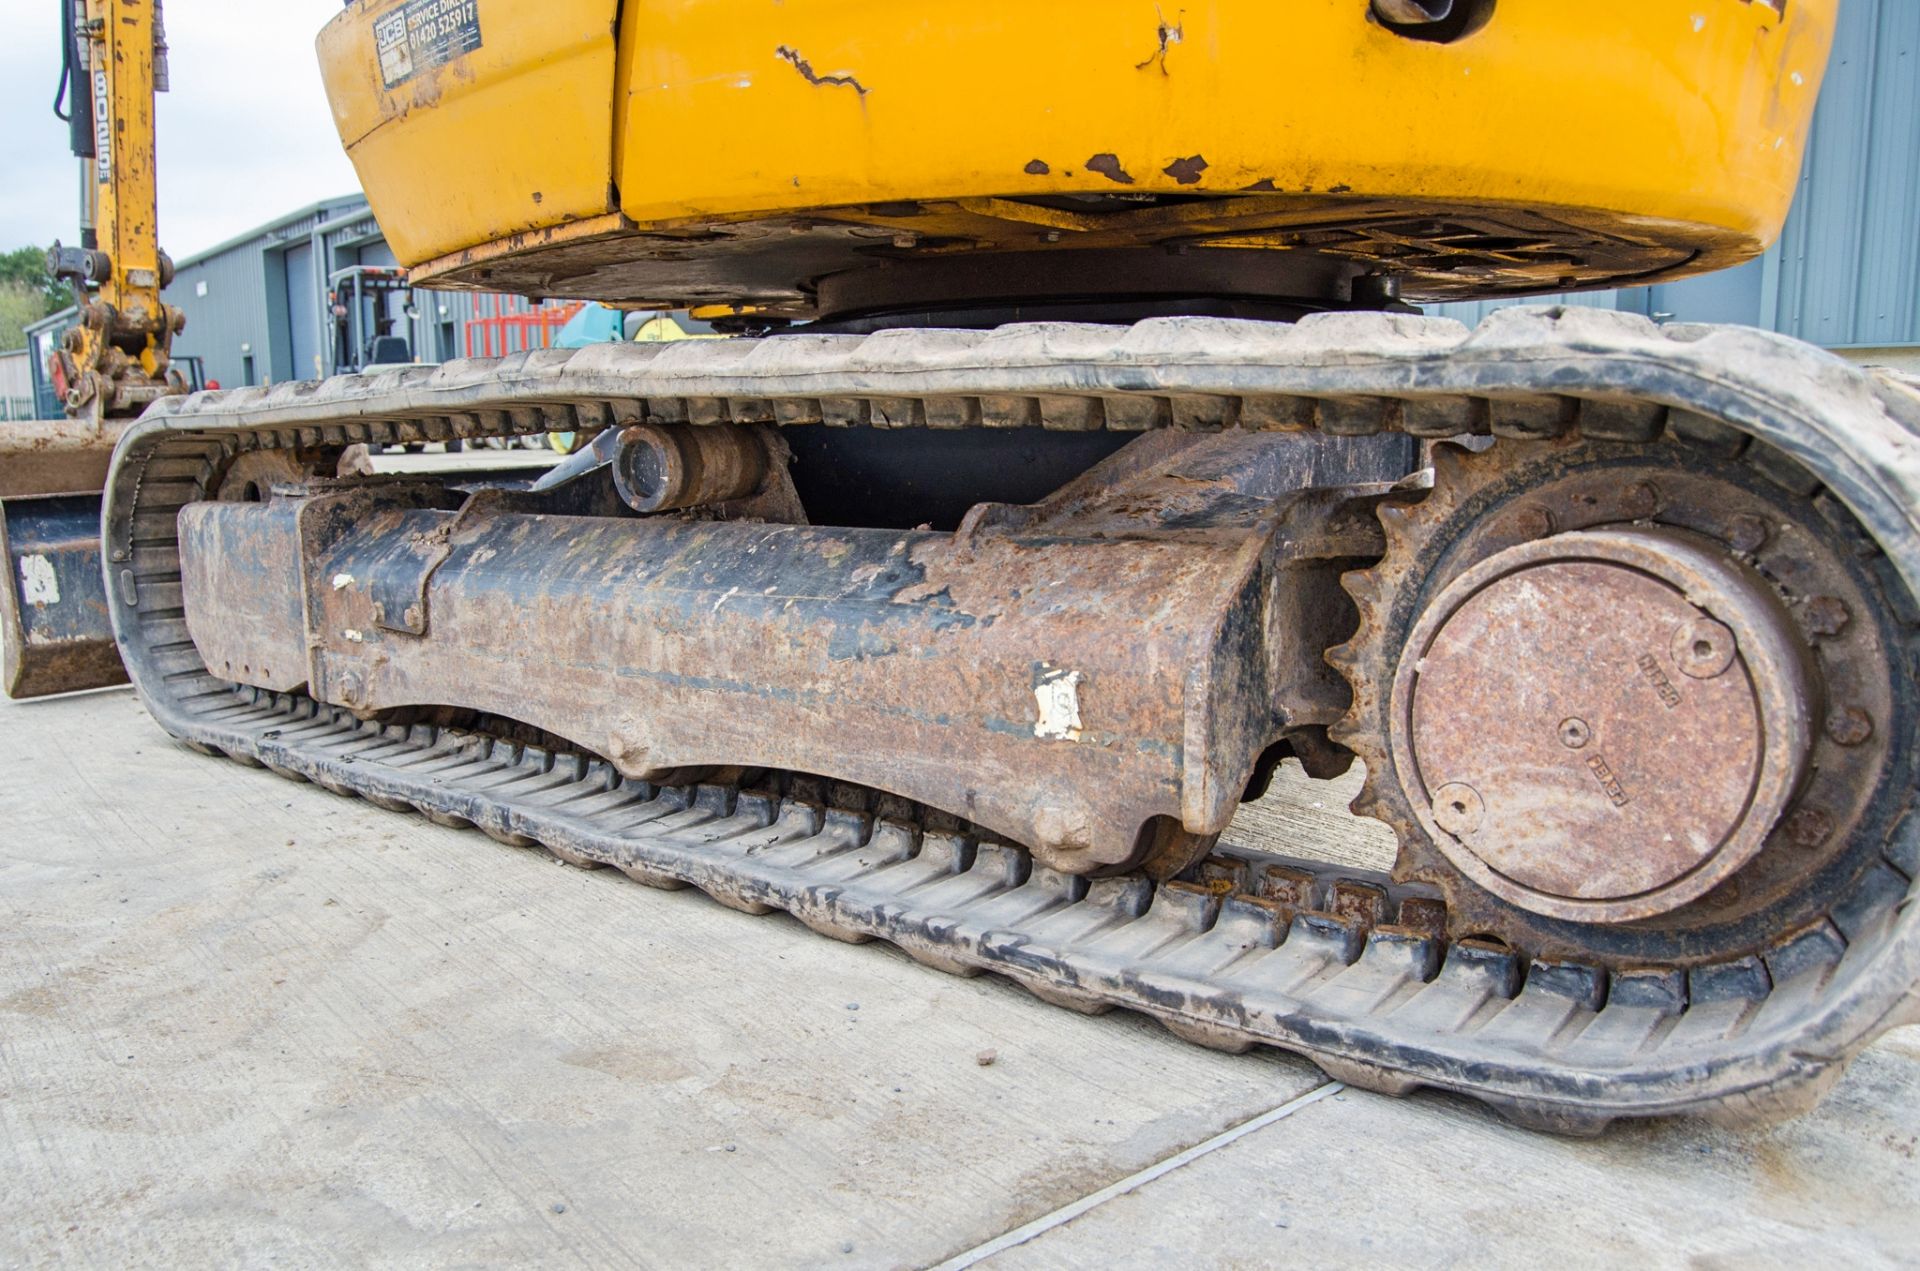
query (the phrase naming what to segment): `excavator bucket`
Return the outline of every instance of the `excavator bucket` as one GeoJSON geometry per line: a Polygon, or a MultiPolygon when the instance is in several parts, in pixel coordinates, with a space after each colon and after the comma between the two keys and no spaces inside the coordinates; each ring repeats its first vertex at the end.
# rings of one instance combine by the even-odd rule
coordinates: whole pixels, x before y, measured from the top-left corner
{"type": "Polygon", "coordinates": [[[0,434],[0,553],[7,565],[6,585],[0,588],[0,686],[13,698],[31,698],[125,683],[128,679],[114,642],[101,557],[101,499],[108,466],[125,421],[56,420],[14,424],[0,434]]]}

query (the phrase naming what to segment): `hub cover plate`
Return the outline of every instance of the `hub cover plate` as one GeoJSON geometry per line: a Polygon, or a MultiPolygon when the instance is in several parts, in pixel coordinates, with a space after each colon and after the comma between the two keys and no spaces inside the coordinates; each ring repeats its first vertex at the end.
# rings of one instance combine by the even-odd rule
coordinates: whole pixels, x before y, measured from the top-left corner
{"type": "Polygon", "coordinates": [[[1410,640],[1396,688],[1421,816],[1449,858],[1490,890],[1537,912],[1596,921],[1628,921],[1672,909],[1724,880],[1756,854],[1797,782],[1807,747],[1807,684],[1779,606],[1758,577],[1710,545],[1672,531],[1626,528],[1552,536],[1507,549],[1460,576],[1436,598],[1410,640]]]}

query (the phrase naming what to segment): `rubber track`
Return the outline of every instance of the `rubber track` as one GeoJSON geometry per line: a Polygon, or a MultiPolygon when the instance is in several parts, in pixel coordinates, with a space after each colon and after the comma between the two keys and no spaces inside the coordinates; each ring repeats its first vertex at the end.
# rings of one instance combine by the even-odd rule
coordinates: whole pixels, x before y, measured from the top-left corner
{"type": "Polygon", "coordinates": [[[193,745],[519,843],[539,841],[565,860],[614,866],[656,885],[694,885],[739,908],[779,908],[840,939],[888,939],[924,962],[955,972],[993,971],[1067,1006],[1140,1010],[1190,1039],[1232,1050],[1267,1044],[1307,1056],[1337,1078],[1398,1094],[1426,1085],[1471,1094],[1530,1126],[1587,1133],[1615,1118],[1696,1113],[1736,1122],[1802,1110],[1877,1032],[1915,1017],[1920,964],[1920,815],[1909,809],[1875,865],[1828,921],[1785,936],[1763,955],[1696,969],[1607,974],[1309,910],[1277,923],[1273,909],[1227,888],[1116,879],[1091,884],[1034,866],[1024,852],[904,820],[733,787],[662,789],[621,781],[606,763],[456,732],[368,724],[325,704],[225,685],[202,667],[182,618],[174,518],[237,449],[540,431],[639,417],[935,426],[1316,427],[1343,433],[1585,435],[1647,442],[1663,433],[1767,466],[1773,450],[1798,462],[1772,465],[1811,499],[1823,484],[1875,538],[1891,595],[1920,594],[1920,396],[1791,340],[1736,328],[1666,328],[1599,310],[1501,310],[1473,333],[1447,320],[1332,314],[1292,326],[1179,318],[1120,328],[1057,325],[641,346],[620,345],[167,400],[131,429],[117,453],[104,526],[116,628],[134,682],[159,723],[193,745]]]}

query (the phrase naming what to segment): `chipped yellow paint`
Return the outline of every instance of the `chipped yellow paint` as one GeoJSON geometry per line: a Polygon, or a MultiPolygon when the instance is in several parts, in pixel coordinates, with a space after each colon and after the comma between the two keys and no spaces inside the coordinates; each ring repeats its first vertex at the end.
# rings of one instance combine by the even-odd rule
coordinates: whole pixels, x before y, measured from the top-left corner
{"type": "MultiPolygon", "coordinates": [[[[1221,0],[1178,7],[1148,0],[785,0],[624,0],[614,47],[614,0],[478,0],[484,46],[391,92],[381,86],[371,24],[403,0],[361,0],[330,23],[319,43],[340,131],[396,252],[411,265],[527,232],[620,213],[640,228],[700,219],[735,220],[894,200],[979,200],[978,209],[1008,210],[992,201],[1078,193],[1229,195],[1251,190],[1325,200],[1342,196],[1583,209],[1616,228],[1678,226],[1755,251],[1776,236],[1789,206],[1839,0],[1794,0],[1783,13],[1763,0],[1501,0],[1486,27],[1450,45],[1407,40],[1368,20],[1366,0],[1221,0]]],[[[1015,205],[1019,216],[1073,238],[1077,214],[1015,205]]]]}
{"type": "Polygon", "coordinates": [[[323,29],[316,44],[335,124],[391,247],[406,264],[453,250],[610,213],[611,205],[615,28],[619,0],[477,0],[481,47],[438,66],[422,66],[413,77],[387,88],[375,45],[375,23],[406,7],[406,0],[357,0],[323,29]]]}

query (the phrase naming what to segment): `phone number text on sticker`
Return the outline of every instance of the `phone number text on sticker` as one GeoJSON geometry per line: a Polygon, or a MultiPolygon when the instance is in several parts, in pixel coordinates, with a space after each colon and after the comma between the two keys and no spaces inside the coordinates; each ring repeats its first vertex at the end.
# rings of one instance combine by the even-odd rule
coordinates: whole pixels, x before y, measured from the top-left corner
{"type": "Polygon", "coordinates": [[[425,71],[453,60],[483,46],[478,10],[479,0],[409,0],[406,4],[375,21],[373,30],[384,87],[391,89],[425,71]]]}

